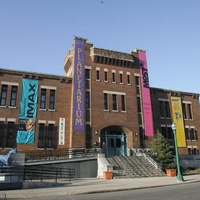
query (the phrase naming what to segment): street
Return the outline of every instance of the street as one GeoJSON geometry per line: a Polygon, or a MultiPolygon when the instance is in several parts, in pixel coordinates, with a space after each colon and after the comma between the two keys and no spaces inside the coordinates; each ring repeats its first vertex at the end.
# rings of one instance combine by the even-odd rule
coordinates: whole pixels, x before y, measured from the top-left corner
{"type": "Polygon", "coordinates": [[[199,199],[200,193],[199,186],[200,186],[199,182],[195,182],[195,183],[182,184],[178,185],[169,186],[152,188],[123,191],[116,192],[100,193],[93,194],[77,195],[66,196],[52,197],[47,197],[37,198],[37,200],[48,200],[58,199],[73,200],[101,200],[105,199],[114,200],[119,200],[123,199],[130,200],[156,200],[160,199],[165,200],[186,200],[190,199],[191,200],[195,200],[199,199]]]}

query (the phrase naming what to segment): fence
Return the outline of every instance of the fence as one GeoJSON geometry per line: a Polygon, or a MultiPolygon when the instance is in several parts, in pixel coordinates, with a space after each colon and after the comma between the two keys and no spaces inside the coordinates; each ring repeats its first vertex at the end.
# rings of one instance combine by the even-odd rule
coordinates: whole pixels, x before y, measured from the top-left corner
{"type": "Polygon", "coordinates": [[[44,180],[49,180],[51,179],[55,180],[56,183],[58,179],[67,179],[70,183],[72,178],[75,178],[75,169],[65,168],[50,167],[44,166],[25,166],[24,175],[24,180],[40,180],[41,182],[44,180]]]}
{"type": "Polygon", "coordinates": [[[5,181],[31,181],[35,180],[43,182],[41,181],[46,180],[55,180],[56,183],[59,179],[64,179],[68,181],[70,183],[72,178],[75,178],[75,171],[74,169],[64,168],[51,167],[43,166],[5,166],[2,168],[2,172],[0,174],[1,180],[5,181]],[[4,180],[3,179],[4,176],[4,180]]]}

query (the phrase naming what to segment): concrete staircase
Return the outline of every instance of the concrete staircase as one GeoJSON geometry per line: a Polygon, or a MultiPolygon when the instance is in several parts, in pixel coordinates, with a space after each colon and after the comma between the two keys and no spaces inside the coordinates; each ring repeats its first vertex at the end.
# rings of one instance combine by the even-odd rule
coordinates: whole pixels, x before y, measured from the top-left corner
{"type": "Polygon", "coordinates": [[[132,178],[149,177],[153,177],[164,176],[165,174],[160,168],[153,165],[147,157],[143,155],[138,156],[136,155],[128,157],[124,156],[120,156],[108,157],[106,158],[111,165],[113,165],[113,170],[114,178],[132,178]]]}

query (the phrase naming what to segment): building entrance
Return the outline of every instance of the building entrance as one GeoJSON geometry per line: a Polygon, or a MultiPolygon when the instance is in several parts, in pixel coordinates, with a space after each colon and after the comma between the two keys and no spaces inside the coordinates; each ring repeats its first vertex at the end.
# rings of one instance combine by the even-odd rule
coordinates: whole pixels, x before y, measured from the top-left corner
{"type": "Polygon", "coordinates": [[[117,156],[122,155],[126,156],[127,154],[127,138],[126,133],[119,131],[105,131],[103,135],[102,136],[103,138],[102,142],[103,150],[106,156],[117,156]]]}

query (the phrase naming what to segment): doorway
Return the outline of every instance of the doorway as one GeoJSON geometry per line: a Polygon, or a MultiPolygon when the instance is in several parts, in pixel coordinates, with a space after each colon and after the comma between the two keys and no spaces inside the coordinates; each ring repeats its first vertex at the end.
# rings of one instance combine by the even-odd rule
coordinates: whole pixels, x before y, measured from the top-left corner
{"type": "Polygon", "coordinates": [[[103,145],[103,150],[105,154],[107,157],[112,156],[119,156],[121,155],[126,156],[127,154],[127,138],[126,133],[118,131],[105,131],[105,133],[103,135],[103,142],[102,147],[103,145]]]}

